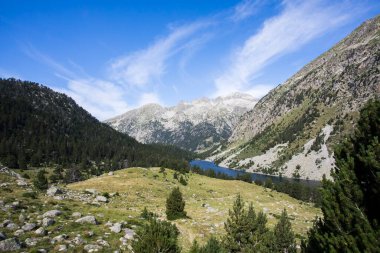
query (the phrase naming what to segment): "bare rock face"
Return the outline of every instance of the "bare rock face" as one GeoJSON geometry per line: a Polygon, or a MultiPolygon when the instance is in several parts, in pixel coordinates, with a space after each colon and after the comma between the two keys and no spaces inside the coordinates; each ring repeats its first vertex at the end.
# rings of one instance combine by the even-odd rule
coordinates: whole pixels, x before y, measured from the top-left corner
{"type": "Polygon", "coordinates": [[[248,94],[236,93],[225,97],[220,97],[213,99],[204,98],[190,102],[181,102],[177,106],[169,107],[163,107],[157,104],[151,104],[145,105],[137,109],[129,111],[121,115],[105,122],[120,132],[126,133],[141,142],[146,143],[158,143],[173,144],[182,148],[193,151],[199,151],[206,150],[221,142],[226,140],[230,137],[232,130],[236,125],[240,116],[245,112],[253,108],[254,104],[258,101],[248,94]]]}

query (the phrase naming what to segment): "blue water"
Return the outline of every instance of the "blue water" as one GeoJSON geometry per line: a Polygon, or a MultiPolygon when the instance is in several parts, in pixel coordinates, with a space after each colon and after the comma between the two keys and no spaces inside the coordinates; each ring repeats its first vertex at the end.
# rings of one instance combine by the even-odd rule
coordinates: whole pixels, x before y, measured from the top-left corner
{"type": "MultiPolygon", "coordinates": [[[[193,160],[189,162],[191,166],[197,166],[201,168],[203,170],[214,170],[216,174],[217,173],[223,173],[229,175],[227,176],[235,177],[240,174],[250,174],[252,179],[252,181],[254,181],[258,180],[264,182],[269,178],[275,183],[287,180],[292,182],[297,180],[294,179],[282,177],[266,175],[255,173],[251,173],[239,170],[235,170],[224,167],[219,166],[214,163],[209,161],[199,160],[193,160]]],[[[318,186],[320,185],[320,181],[312,180],[306,180],[300,179],[296,181],[305,185],[312,186],[318,186]]]]}

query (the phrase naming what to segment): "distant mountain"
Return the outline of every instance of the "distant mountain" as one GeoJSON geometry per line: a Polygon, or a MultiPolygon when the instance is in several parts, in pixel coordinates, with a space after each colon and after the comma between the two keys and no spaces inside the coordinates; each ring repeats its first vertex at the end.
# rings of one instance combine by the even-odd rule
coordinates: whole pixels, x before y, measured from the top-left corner
{"type": "Polygon", "coordinates": [[[126,166],[125,161],[128,160],[128,165],[151,166],[169,165],[176,167],[183,167],[183,161],[190,157],[188,153],[174,147],[142,144],[125,134],[119,133],[107,125],[100,122],[76,104],[74,100],[63,94],[54,91],[39,84],[12,79],[0,79],[0,161],[12,168],[23,167],[27,165],[38,166],[45,164],[87,164],[91,162],[103,162],[113,168],[126,166]]]}
{"type": "Polygon", "coordinates": [[[163,107],[157,104],[149,104],[134,110],[129,111],[121,115],[106,121],[105,122],[120,132],[126,133],[141,142],[146,143],[158,143],[171,144],[192,151],[205,151],[227,140],[231,135],[233,130],[241,115],[255,106],[256,100],[248,94],[236,93],[229,96],[212,99],[205,98],[189,102],[181,102],[177,106],[169,107],[163,107]]]}
{"type": "Polygon", "coordinates": [[[380,16],[364,23],[344,39],[332,48],[304,67],[284,83],[271,91],[257,103],[253,109],[244,114],[229,139],[228,147],[218,149],[208,158],[231,168],[247,168],[252,171],[271,174],[314,179],[321,179],[323,174],[329,175],[330,170],[334,165],[332,147],[337,143],[347,134],[351,132],[358,116],[358,111],[368,99],[380,96],[380,16]]]}

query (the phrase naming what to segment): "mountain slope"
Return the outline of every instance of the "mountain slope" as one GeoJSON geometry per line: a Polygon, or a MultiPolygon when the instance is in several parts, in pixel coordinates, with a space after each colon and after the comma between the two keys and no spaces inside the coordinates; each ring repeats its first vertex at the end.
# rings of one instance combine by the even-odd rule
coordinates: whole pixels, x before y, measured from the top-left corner
{"type": "Polygon", "coordinates": [[[229,140],[229,148],[209,158],[218,161],[224,165],[236,168],[247,168],[251,171],[257,171],[265,173],[314,179],[320,179],[323,174],[329,175],[330,170],[334,164],[331,150],[331,146],[339,141],[345,134],[350,132],[357,117],[358,109],[369,99],[380,95],[380,16],[364,23],[334,47],[307,65],[284,83],[271,91],[257,103],[253,109],[242,116],[242,120],[234,130],[229,140]]]}
{"type": "Polygon", "coordinates": [[[0,160],[11,167],[24,167],[28,164],[34,166],[56,163],[61,164],[85,164],[91,161],[102,162],[109,162],[112,167],[119,167],[122,161],[128,160],[129,165],[160,165],[163,161],[168,161],[172,164],[178,164],[183,159],[188,157],[187,153],[176,148],[140,144],[134,139],[113,129],[107,125],[100,122],[79,106],[70,98],[63,94],[58,93],[44,86],[29,82],[25,82],[13,79],[0,79],[0,160]]]}
{"type": "Polygon", "coordinates": [[[211,100],[206,98],[194,101],[189,103],[183,102],[173,107],[166,108],[156,104],[149,104],[137,109],[129,111],[121,115],[105,122],[120,132],[126,133],[144,143],[159,143],[172,144],[191,151],[198,151],[208,149],[228,139],[239,118],[243,113],[252,108],[256,102],[254,98],[249,95],[237,93],[230,96],[224,97],[220,97],[211,100]]]}

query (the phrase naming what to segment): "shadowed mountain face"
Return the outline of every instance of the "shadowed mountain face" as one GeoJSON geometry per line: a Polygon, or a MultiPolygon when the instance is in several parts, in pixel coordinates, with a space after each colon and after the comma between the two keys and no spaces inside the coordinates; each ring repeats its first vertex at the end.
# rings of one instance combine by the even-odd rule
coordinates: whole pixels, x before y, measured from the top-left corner
{"type": "Polygon", "coordinates": [[[144,143],[159,143],[172,144],[191,151],[203,151],[211,148],[225,141],[229,138],[241,115],[253,107],[256,101],[251,95],[237,93],[226,97],[219,97],[215,99],[201,99],[189,103],[183,102],[173,107],[162,107],[156,104],[149,104],[137,109],[129,111],[126,113],[105,122],[120,132],[126,133],[144,143]]]}
{"type": "Polygon", "coordinates": [[[229,139],[229,147],[220,152],[216,152],[209,158],[219,162],[225,166],[236,168],[247,168],[251,171],[256,171],[265,173],[314,179],[321,179],[323,174],[329,175],[330,170],[334,164],[331,148],[334,144],[339,142],[344,135],[350,132],[357,119],[358,111],[366,101],[380,95],[380,16],[364,23],[344,39],[332,48],[307,65],[283,84],[272,90],[256,104],[254,108],[243,115],[229,139]]]}

